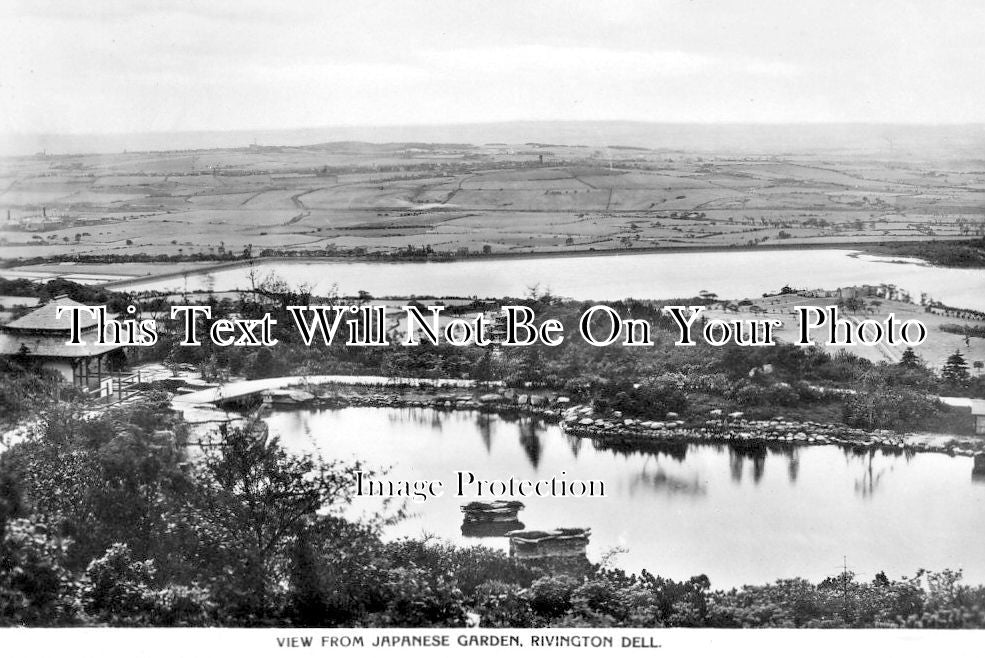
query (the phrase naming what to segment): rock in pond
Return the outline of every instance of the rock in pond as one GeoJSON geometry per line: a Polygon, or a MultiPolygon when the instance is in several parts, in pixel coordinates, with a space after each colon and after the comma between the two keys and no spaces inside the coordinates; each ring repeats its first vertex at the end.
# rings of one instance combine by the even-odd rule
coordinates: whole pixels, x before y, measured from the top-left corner
{"type": "Polygon", "coordinates": [[[530,558],[585,556],[591,532],[589,528],[559,528],[552,531],[515,531],[508,534],[510,542],[510,555],[523,559],[530,558]]]}
{"type": "Polygon", "coordinates": [[[472,502],[459,507],[464,514],[464,524],[476,523],[516,521],[518,513],[525,507],[522,502],[516,501],[497,500],[490,502],[472,502]]]}

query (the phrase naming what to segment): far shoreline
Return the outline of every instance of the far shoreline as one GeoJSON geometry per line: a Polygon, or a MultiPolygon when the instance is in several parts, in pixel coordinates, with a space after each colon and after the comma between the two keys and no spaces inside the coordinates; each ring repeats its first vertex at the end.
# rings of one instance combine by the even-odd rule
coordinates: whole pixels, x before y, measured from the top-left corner
{"type": "MultiPolygon", "coordinates": [[[[291,385],[275,388],[278,392],[311,392],[310,400],[295,400],[288,394],[264,402],[260,407],[266,413],[356,408],[431,409],[441,412],[465,411],[532,418],[556,425],[568,435],[602,441],[608,446],[707,445],[759,446],[777,448],[833,445],[845,449],[881,450],[893,453],[932,454],[982,459],[985,454],[983,440],[974,435],[929,434],[925,432],[898,432],[893,430],[852,428],[836,420],[816,421],[801,419],[747,419],[741,414],[735,419],[710,413],[673,421],[595,413],[586,404],[571,402],[558,391],[544,390],[531,397],[543,397],[543,405],[502,397],[495,401],[483,401],[482,390],[492,391],[487,382],[464,388],[453,386],[411,386],[395,382],[382,384],[345,384],[335,387],[323,385],[310,387],[291,385]]],[[[172,398],[172,408],[182,410],[197,404],[242,414],[242,400],[263,400],[271,389],[262,389],[243,396],[209,401],[190,401],[189,396],[172,398]]]]}
{"type": "MultiPolygon", "coordinates": [[[[467,257],[454,257],[426,259],[360,256],[273,255],[194,266],[168,274],[163,273],[129,278],[107,283],[103,286],[109,290],[119,290],[135,284],[144,284],[180,277],[254,266],[258,267],[280,262],[301,263],[352,263],[385,265],[462,263],[472,261],[502,261],[590,257],[606,257],[657,254],[746,252],[816,250],[846,250],[862,254],[890,259],[895,257],[891,254],[883,253],[871,247],[925,244],[929,241],[863,242],[798,243],[786,244],[718,246],[661,246],[657,247],[574,250],[512,253],[472,254],[467,257]]],[[[925,259],[915,258],[928,267],[946,267],[928,263],[925,259]]],[[[170,261],[163,260],[146,262],[165,263],[170,261]]],[[[898,258],[915,259],[907,255],[898,258]]],[[[952,268],[957,269],[979,269],[975,268],[952,268]]],[[[97,265],[101,263],[85,263],[97,265]]]]}

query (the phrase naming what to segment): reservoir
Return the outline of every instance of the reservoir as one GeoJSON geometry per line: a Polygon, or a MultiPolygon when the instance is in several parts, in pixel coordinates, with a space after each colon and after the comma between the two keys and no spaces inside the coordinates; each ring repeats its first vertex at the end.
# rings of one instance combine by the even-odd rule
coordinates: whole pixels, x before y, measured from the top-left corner
{"type": "MultiPolygon", "coordinates": [[[[526,497],[518,519],[531,531],[575,526],[592,528],[589,556],[596,560],[615,548],[615,565],[630,571],[646,570],[678,580],[705,573],[715,588],[771,582],[779,578],[804,577],[815,581],[839,573],[844,558],[861,579],[870,580],[881,570],[892,578],[914,575],[918,569],[963,569],[967,583],[985,583],[985,556],[980,541],[985,532],[985,482],[972,478],[972,458],[932,454],[905,455],[827,446],[738,449],[727,445],[648,444],[644,447],[608,446],[591,439],[567,436],[558,426],[531,419],[509,419],[476,411],[440,411],[431,409],[349,408],[337,410],[277,410],[266,421],[290,452],[317,452],[327,459],[363,460],[368,468],[389,468],[388,480],[445,480],[446,494],[406,505],[411,517],[385,529],[386,538],[434,536],[463,545],[481,544],[507,551],[509,541],[503,537],[463,537],[460,506],[477,499],[455,497],[455,471],[471,471],[483,479],[549,480],[564,473],[567,480],[603,480],[606,497],[526,497]]],[[[379,498],[360,498],[354,508],[359,513],[379,509],[379,498]]]]}
{"type": "Polygon", "coordinates": [[[791,250],[753,250],[485,259],[439,262],[387,263],[321,260],[264,261],[253,267],[247,264],[219,270],[127,283],[113,283],[110,288],[135,291],[158,290],[184,291],[203,290],[225,291],[249,288],[252,268],[262,276],[273,272],[293,287],[308,283],[316,294],[327,294],[335,284],[341,294],[354,296],[362,289],[376,296],[524,297],[533,285],[561,296],[582,300],[661,299],[692,297],[705,289],[724,299],[754,298],[788,285],[800,289],[828,289],[861,284],[893,284],[909,292],[918,303],[922,292],[950,306],[985,310],[985,270],[933,267],[912,259],[891,259],[866,255],[843,249],[795,249],[791,250]]]}

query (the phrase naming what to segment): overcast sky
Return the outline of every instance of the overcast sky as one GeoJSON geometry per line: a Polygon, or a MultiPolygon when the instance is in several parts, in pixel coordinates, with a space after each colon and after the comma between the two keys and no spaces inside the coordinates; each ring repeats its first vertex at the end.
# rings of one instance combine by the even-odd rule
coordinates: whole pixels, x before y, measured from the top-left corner
{"type": "Polygon", "coordinates": [[[0,132],[79,133],[286,128],[313,126],[482,122],[510,120],[633,120],[683,122],[859,122],[954,123],[985,121],[985,2],[934,0],[747,0],[650,0],[643,2],[518,1],[346,1],[78,1],[0,0],[0,132]]]}

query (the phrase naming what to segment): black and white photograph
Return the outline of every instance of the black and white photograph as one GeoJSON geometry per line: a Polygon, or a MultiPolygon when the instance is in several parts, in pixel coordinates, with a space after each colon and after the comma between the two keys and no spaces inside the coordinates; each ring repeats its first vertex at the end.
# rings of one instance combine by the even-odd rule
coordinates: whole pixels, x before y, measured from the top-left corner
{"type": "Polygon", "coordinates": [[[295,0],[0,0],[0,653],[102,657],[151,650],[188,655],[422,651],[471,653],[647,650],[662,655],[970,652],[985,639],[985,7],[975,0],[625,0],[295,0]]]}

